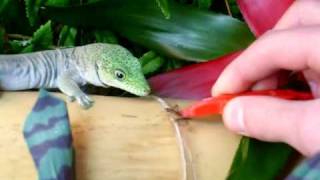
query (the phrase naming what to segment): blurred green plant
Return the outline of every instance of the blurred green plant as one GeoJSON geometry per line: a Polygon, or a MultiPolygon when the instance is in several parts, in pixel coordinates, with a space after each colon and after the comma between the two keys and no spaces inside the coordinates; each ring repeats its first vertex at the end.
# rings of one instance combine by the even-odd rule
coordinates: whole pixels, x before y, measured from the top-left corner
{"type": "Polygon", "coordinates": [[[267,180],[274,179],[279,176],[279,172],[284,169],[289,159],[294,152],[294,150],[286,144],[278,143],[269,143],[263,142],[253,139],[247,137],[243,137],[241,140],[229,172],[228,180],[243,180],[241,179],[252,180],[256,179],[263,180],[267,180]]]}
{"type": "Polygon", "coordinates": [[[40,28],[33,33],[33,36],[26,40],[14,40],[9,42],[11,46],[12,53],[24,53],[42,50],[44,49],[48,49],[52,48],[53,44],[53,36],[51,26],[51,21],[48,21],[47,23],[41,26],[40,27],[40,28]]]}
{"type": "Polygon", "coordinates": [[[193,61],[206,61],[246,47],[252,42],[254,38],[247,26],[242,22],[227,15],[218,14],[207,11],[203,11],[193,7],[179,4],[169,0],[169,10],[171,15],[169,19],[164,18],[155,1],[145,0],[108,0],[76,6],[60,7],[47,6],[43,11],[45,15],[54,21],[77,27],[82,26],[96,28],[110,29],[122,36],[133,42],[155,51],[165,56],[173,57],[179,59],[193,61]]]}
{"type": "Polygon", "coordinates": [[[59,35],[59,37],[57,45],[60,47],[71,47],[75,46],[77,31],[77,29],[72,27],[67,26],[63,26],[63,27],[59,35]]]}

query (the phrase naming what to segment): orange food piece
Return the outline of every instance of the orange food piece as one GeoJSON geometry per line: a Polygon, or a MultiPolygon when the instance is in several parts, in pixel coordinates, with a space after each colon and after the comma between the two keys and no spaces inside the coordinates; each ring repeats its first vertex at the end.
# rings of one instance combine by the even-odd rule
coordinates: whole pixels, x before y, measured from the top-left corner
{"type": "Polygon", "coordinates": [[[308,100],[313,99],[313,95],[309,92],[302,92],[291,90],[264,90],[260,91],[248,91],[243,93],[233,94],[229,94],[221,95],[216,97],[212,97],[204,99],[186,108],[181,111],[180,112],[183,118],[187,118],[202,117],[210,115],[218,114],[222,114],[224,108],[227,103],[232,99],[239,96],[250,96],[254,95],[263,96],[268,96],[280,98],[288,100],[308,100]]]}

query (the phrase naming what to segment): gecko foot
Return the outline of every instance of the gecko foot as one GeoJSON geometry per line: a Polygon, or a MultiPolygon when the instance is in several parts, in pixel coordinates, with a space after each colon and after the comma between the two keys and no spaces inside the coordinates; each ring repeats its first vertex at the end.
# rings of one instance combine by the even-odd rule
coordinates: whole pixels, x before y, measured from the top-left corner
{"type": "Polygon", "coordinates": [[[92,108],[92,106],[94,102],[90,97],[85,94],[83,94],[80,96],[75,97],[78,103],[85,109],[89,109],[91,106],[92,108]]]}
{"type": "Polygon", "coordinates": [[[73,96],[67,96],[67,101],[69,102],[73,102],[77,99],[73,96]]]}

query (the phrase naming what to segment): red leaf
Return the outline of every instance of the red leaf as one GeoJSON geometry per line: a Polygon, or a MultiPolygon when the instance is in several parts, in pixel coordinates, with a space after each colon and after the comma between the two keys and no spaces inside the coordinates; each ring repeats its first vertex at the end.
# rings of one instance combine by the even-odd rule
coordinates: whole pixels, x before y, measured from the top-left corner
{"type": "Polygon", "coordinates": [[[294,1],[295,0],[237,0],[237,2],[244,18],[247,23],[252,31],[256,36],[258,36],[262,34],[266,31],[272,28],[294,1]]]}
{"type": "Polygon", "coordinates": [[[200,99],[211,96],[211,88],[214,83],[217,79],[220,74],[227,64],[228,65],[240,52],[236,52],[209,62],[201,63],[196,64],[184,67],[170,72],[155,76],[149,79],[150,86],[151,86],[154,93],[162,97],[166,97],[188,99],[200,99]]]}

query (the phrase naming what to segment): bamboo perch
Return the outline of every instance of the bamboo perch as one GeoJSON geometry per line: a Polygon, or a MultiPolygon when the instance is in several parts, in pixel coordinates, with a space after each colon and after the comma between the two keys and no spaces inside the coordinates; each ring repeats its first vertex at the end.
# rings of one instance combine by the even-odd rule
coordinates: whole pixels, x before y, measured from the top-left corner
{"type": "MultiPolygon", "coordinates": [[[[69,115],[71,121],[76,151],[76,168],[78,180],[125,179],[132,179],[147,180],[160,179],[181,180],[183,168],[174,129],[170,123],[168,113],[164,111],[159,102],[150,98],[122,98],[99,96],[94,96],[95,104],[90,110],[83,110],[75,103],[68,103],[69,115]]],[[[0,97],[0,179],[17,180],[32,180],[37,179],[34,165],[23,138],[22,129],[25,118],[36,101],[37,93],[31,92],[5,92],[0,97]]],[[[193,159],[193,165],[197,180],[216,179],[224,179],[231,164],[232,159],[239,141],[238,137],[225,130],[220,121],[213,122],[201,121],[190,121],[181,126],[193,159]]],[[[179,101],[170,101],[181,106],[187,103],[179,101]]]]}

